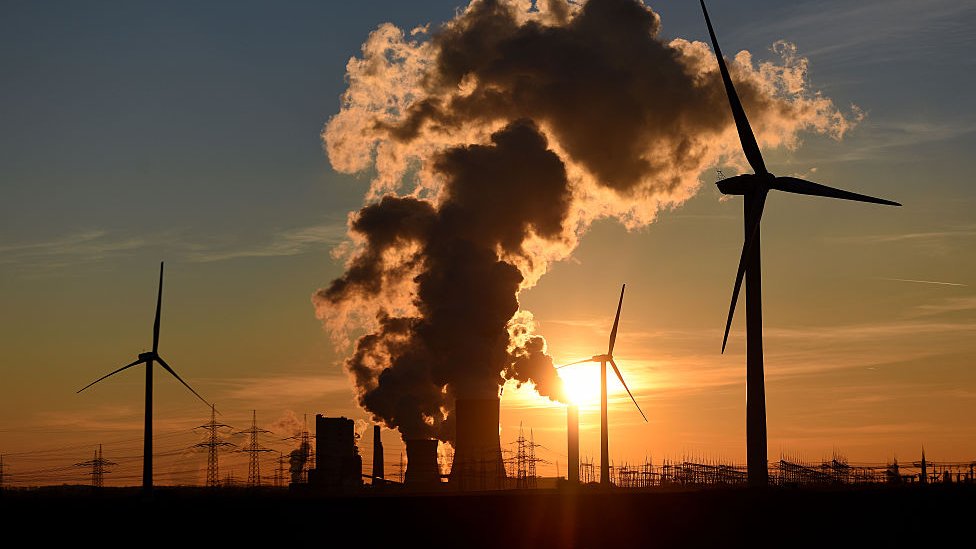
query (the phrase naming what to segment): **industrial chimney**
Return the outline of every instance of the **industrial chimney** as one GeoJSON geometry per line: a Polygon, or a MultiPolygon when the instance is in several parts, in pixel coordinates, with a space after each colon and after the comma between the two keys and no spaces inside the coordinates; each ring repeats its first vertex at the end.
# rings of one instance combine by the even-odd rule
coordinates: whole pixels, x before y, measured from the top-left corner
{"type": "Polygon", "coordinates": [[[495,490],[504,489],[506,477],[500,446],[499,431],[499,400],[496,396],[491,398],[457,399],[455,407],[456,427],[454,459],[450,479],[452,485],[460,490],[495,490]]]}
{"type": "Polygon", "coordinates": [[[440,472],[437,460],[438,439],[404,439],[407,455],[407,467],[405,472],[404,483],[415,487],[432,486],[440,483],[440,472]]]}
{"type": "Polygon", "coordinates": [[[567,405],[567,428],[568,450],[568,480],[571,485],[579,485],[579,410],[578,406],[574,404],[567,405]]]}
{"type": "Polygon", "coordinates": [[[374,485],[378,486],[383,484],[384,474],[383,447],[381,437],[381,429],[380,425],[374,425],[373,430],[373,454],[372,481],[374,485]]]}

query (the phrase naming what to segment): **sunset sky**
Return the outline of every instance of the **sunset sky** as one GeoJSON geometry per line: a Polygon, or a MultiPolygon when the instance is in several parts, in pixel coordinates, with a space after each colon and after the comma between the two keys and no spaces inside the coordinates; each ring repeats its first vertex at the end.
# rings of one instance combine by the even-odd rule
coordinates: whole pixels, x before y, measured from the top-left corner
{"type": "MultiPolygon", "coordinates": [[[[0,189],[0,452],[14,483],[86,482],[84,471],[73,467],[103,442],[105,457],[121,463],[106,483],[137,483],[141,452],[143,375],[136,367],[77,395],[76,390],[150,349],[159,260],[166,262],[160,354],[237,429],[247,428],[254,408],[261,427],[275,431],[263,443],[287,453],[303,414],[353,417],[364,431],[371,416],[358,406],[343,360],[350,354],[316,315],[311,296],[343,273],[345,263],[332,252],[346,241],[346,215],[362,207],[376,169],[354,174],[336,172],[323,148],[322,129],[339,112],[348,63],[379,24],[390,23],[406,32],[429,23],[432,34],[464,5],[461,1],[375,2],[84,3],[8,3],[0,20],[0,189]]],[[[808,61],[808,93],[820,92],[852,123],[841,139],[802,130],[794,147],[762,148],[769,171],[902,202],[900,209],[779,193],[770,196],[763,219],[763,287],[769,455],[817,460],[836,452],[856,462],[912,461],[923,444],[929,460],[976,460],[976,187],[971,156],[976,147],[975,5],[965,0],[820,1],[713,0],[708,7],[726,57],[748,49],[754,62],[783,62],[772,44],[784,40],[808,61]]],[[[650,423],[644,424],[622,388],[611,382],[610,453],[615,463],[696,457],[745,463],[745,340],[741,304],[725,356],[718,352],[743,235],[741,198],[721,199],[711,164],[694,176],[702,182],[691,198],[627,229],[618,218],[595,216],[571,256],[558,260],[519,298],[558,364],[604,352],[621,283],[628,284],[614,356],[650,423]]],[[[160,482],[202,482],[207,455],[184,449],[196,443],[210,411],[162,370],[156,372],[155,413],[160,482]]],[[[534,432],[543,474],[566,473],[565,407],[509,383],[501,401],[503,448],[511,448],[520,424],[534,432]]],[[[697,1],[647,3],[660,16],[662,40],[708,41],[697,1]]],[[[591,387],[581,412],[582,456],[599,459],[598,367],[582,365],[565,374],[591,387]]],[[[384,431],[389,476],[402,449],[396,431],[384,431]]],[[[221,471],[247,476],[245,457],[228,454],[221,471]]],[[[742,158],[732,157],[718,167],[731,176],[742,158]]],[[[360,446],[365,457],[371,449],[371,433],[360,446]]]]}

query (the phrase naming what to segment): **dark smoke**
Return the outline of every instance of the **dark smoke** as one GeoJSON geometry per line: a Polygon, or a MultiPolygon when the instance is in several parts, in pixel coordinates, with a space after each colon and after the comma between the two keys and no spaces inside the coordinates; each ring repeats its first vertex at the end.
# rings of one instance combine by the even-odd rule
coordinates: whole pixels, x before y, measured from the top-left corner
{"type": "MultiPolygon", "coordinates": [[[[334,305],[353,298],[377,296],[387,284],[398,283],[417,267],[415,305],[418,315],[407,317],[380,316],[379,329],[360,338],[347,364],[356,381],[361,405],[408,438],[433,437],[451,440],[449,417],[455,397],[496,397],[504,371],[516,380],[555,384],[557,379],[539,367],[548,359],[538,338],[530,339],[528,346],[509,352],[509,322],[519,308],[517,294],[523,278],[518,267],[501,256],[524,257],[523,242],[531,235],[549,240],[560,239],[571,199],[564,166],[532,121],[517,120],[491,136],[491,144],[450,148],[437,156],[433,167],[446,181],[439,205],[417,199],[388,196],[362,210],[350,228],[365,239],[363,251],[353,260],[345,274],[317,296],[334,305]],[[413,246],[414,252],[404,261],[389,269],[382,258],[392,248],[403,249],[413,246]]],[[[559,386],[541,389],[552,395],[558,394],[559,386]]]]}
{"type": "MultiPolygon", "coordinates": [[[[551,26],[533,21],[520,25],[514,5],[492,1],[478,2],[434,38],[438,60],[425,85],[431,98],[411,107],[405,120],[390,133],[395,139],[414,139],[426,124],[434,125],[434,131],[450,131],[467,124],[526,117],[543,122],[573,159],[585,166],[600,184],[628,193],[646,181],[659,188],[674,188],[688,170],[696,170],[703,150],[696,143],[724,130],[728,111],[723,88],[716,77],[703,86],[695,85],[695,72],[682,59],[679,51],[656,38],[661,28],[658,15],[634,0],[596,0],[586,3],[579,14],[564,26],[551,26]],[[477,86],[466,96],[452,94],[466,78],[477,86]],[[649,142],[663,146],[653,157],[646,154],[649,142]]],[[[749,84],[738,87],[750,112],[760,97],[749,84]]]]}
{"type": "MultiPolygon", "coordinates": [[[[680,204],[699,190],[698,174],[719,162],[743,163],[713,53],[701,42],[659,40],[660,18],[639,0],[541,1],[529,12],[519,0],[474,0],[464,11],[438,29],[429,40],[409,38],[390,24],[381,25],[363,46],[363,57],[350,59],[342,108],[322,133],[334,169],[351,174],[376,170],[365,207],[351,218],[348,270],[313,297],[318,313],[337,333],[366,328],[345,364],[355,380],[360,405],[407,438],[431,437],[452,440],[454,398],[496,395],[504,379],[533,383],[540,394],[559,400],[563,390],[542,337],[534,334],[518,304],[519,290],[534,285],[552,261],[568,257],[592,221],[612,215],[631,228],[652,222],[660,209],[680,204]]],[[[797,132],[807,128],[839,137],[852,125],[824,96],[808,92],[805,62],[790,45],[780,44],[784,64],[762,63],[756,68],[745,51],[729,67],[762,146],[797,146],[797,132]]]]}

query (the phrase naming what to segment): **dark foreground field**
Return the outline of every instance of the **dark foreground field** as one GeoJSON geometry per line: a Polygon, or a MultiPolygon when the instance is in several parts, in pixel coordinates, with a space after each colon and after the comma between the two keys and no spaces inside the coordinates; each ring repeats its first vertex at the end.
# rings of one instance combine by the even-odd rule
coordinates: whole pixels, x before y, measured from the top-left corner
{"type": "Polygon", "coordinates": [[[107,489],[96,495],[86,489],[48,489],[0,492],[0,518],[8,541],[25,534],[27,543],[2,546],[114,546],[243,547],[304,545],[326,547],[724,547],[747,546],[776,547],[893,547],[976,546],[976,485],[935,485],[929,486],[817,489],[734,489],[627,491],[608,493],[586,490],[573,494],[548,491],[426,496],[405,494],[333,496],[277,491],[210,491],[185,488],[158,489],[151,501],[143,499],[136,490],[107,489]]]}

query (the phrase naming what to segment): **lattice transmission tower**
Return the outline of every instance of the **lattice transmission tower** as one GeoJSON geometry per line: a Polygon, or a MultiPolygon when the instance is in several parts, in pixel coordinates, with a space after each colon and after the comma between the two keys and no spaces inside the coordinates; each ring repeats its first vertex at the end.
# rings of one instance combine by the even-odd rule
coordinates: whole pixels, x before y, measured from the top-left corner
{"type": "Polygon", "coordinates": [[[298,435],[287,437],[282,440],[298,440],[299,444],[297,460],[300,460],[301,466],[297,482],[304,483],[308,483],[308,475],[310,470],[315,468],[315,450],[312,441],[315,435],[309,433],[307,426],[307,413],[303,417],[303,427],[301,431],[298,435]]]}
{"type": "Polygon", "coordinates": [[[112,472],[106,468],[117,464],[104,458],[102,452],[102,445],[100,444],[94,454],[93,459],[85,462],[75,464],[75,466],[82,467],[90,467],[91,482],[92,488],[103,488],[104,474],[112,472]]]}
{"type": "Polygon", "coordinates": [[[207,424],[197,427],[197,429],[204,429],[207,433],[207,440],[193,446],[196,447],[207,448],[208,454],[208,464],[207,471],[206,486],[212,488],[220,487],[219,466],[218,456],[220,448],[236,446],[233,443],[222,441],[219,436],[219,430],[222,428],[231,428],[229,425],[218,423],[215,417],[215,405],[211,405],[212,410],[210,420],[207,424]]]}
{"type": "Polygon", "coordinates": [[[241,451],[249,454],[249,465],[247,486],[252,487],[257,487],[261,485],[260,464],[260,454],[266,452],[272,452],[272,450],[261,446],[258,440],[258,435],[262,433],[271,433],[267,430],[258,428],[256,422],[256,410],[252,410],[252,423],[251,427],[237,433],[249,435],[250,441],[241,451]]]}

